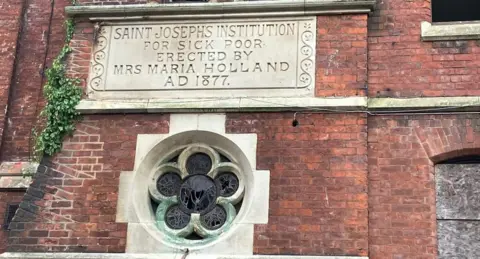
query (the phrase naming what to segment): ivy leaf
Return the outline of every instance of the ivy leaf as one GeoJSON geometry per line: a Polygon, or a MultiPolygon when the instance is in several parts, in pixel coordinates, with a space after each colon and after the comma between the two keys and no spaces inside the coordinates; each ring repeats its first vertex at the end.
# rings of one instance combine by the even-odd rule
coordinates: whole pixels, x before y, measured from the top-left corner
{"type": "Polygon", "coordinates": [[[66,75],[65,70],[66,67],[64,63],[66,57],[72,50],[69,45],[74,33],[74,24],[72,20],[66,20],[66,31],[65,44],[57,56],[52,63],[51,67],[46,70],[46,83],[43,90],[44,96],[47,102],[44,108],[40,113],[39,117],[46,118],[45,126],[39,134],[35,128],[33,134],[36,139],[34,152],[38,158],[45,154],[52,155],[61,150],[62,144],[64,137],[75,129],[75,122],[79,119],[79,114],[75,109],[81,98],[82,94],[82,90],[79,86],[81,81],[77,78],[71,78],[66,75]]]}

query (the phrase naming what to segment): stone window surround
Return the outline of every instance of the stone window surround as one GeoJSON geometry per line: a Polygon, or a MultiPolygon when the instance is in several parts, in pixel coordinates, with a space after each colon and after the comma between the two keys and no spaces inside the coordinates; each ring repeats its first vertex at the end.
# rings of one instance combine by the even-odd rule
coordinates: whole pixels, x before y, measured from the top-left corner
{"type": "Polygon", "coordinates": [[[236,158],[224,151],[221,152],[232,160],[228,162],[220,162],[219,150],[202,143],[194,143],[184,146],[180,146],[179,150],[174,150],[162,160],[158,167],[154,167],[151,173],[149,188],[150,195],[152,199],[159,202],[159,208],[156,212],[157,227],[164,233],[177,243],[181,244],[186,242],[193,245],[201,243],[207,243],[214,240],[225,231],[228,231],[230,224],[236,219],[236,212],[234,207],[243,197],[245,184],[243,171],[236,163],[236,158]],[[170,228],[166,222],[166,213],[171,205],[181,204],[174,201],[181,199],[175,194],[173,196],[165,196],[158,190],[157,185],[158,180],[163,173],[172,172],[181,178],[182,182],[190,176],[196,177],[200,174],[195,175],[188,171],[188,158],[195,153],[202,153],[207,155],[211,160],[211,168],[205,175],[213,180],[222,172],[230,172],[236,176],[238,181],[238,188],[228,197],[217,196],[214,204],[222,207],[227,215],[226,220],[218,229],[209,229],[201,224],[201,213],[186,212],[191,218],[185,227],[176,229],[170,228]],[[189,240],[181,237],[186,236],[192,233],[201,234],[206,235],[200,240],[189,240]],[[178,162],[173,163],[168,161],[168,159],[179,155],[178,162]]]}
{"type": "Polygon", "coordinates": [[[128,222],[127,242],[126,253],[146,253],[179,254],[187,248],[190,250],[189,256],[194,255],[215,254],[222,255],[253,255],[253,248],[254,224],[264,224],[268,223],[269,185],[269,171],[255,169],[256,161],[256,134],[226,134],[225,129],[226,114],[172,114],[170,118],[170,129],[168,134],[140,134],[137,138],[137,145],[134,168],[134,172],[122,172],[120,179],[119,195],[117,209],[117,222],[128,222]],[[241,209],[227,230],[216,238],[207,243],[197,242],[190,240],[174,240],[157,228],[154,213],[151,208],[149,195],[146,187],[150,183],[152,170],[158,166],[159,160],[164,157],[176,147],[187,145],[192,143],[203,143],[225,153],[237,163],[243,174],[245,185],[245,191],[241,209]]]}
{"type": "Polygon", "coordinates": [[[421,37],[423,41],[434,41],[457,40],[465,40],[480,39],[480,21],[456,22],[450,22],[432,23],[425,21],[421,23],[421,37]]]}

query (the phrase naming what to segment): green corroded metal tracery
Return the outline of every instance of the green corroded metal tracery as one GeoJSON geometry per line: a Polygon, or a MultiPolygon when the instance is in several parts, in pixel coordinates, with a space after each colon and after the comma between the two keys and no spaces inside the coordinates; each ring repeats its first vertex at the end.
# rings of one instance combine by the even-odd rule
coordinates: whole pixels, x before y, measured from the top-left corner
{"type": "Polygon", "coordinates": [[[149,193],[154,205],[158,204],[155,213],[157,227],[173,241],[184,242],[194,234],[196,240],[187,240],[191,242],[206,242],[224,232],[229,228],[237,213],[235,206],[242,200],[244,192],[243,178],[239,167],[226,156],[213,148],[203,144],[192,144],[178,150],[165,159],[166,162],[160,164],[153,173],[149,187],[149,193]]]}

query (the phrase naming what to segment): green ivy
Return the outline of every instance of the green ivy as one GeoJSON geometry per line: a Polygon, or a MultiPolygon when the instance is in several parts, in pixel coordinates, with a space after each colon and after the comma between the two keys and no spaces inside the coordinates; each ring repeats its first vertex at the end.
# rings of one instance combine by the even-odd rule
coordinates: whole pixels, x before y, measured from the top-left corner
{"type": "Polygon", "coordinates": [[[43,89],[44,97],[46,101],[46,105],[39,115],[44,122],[44,129],[39,133],[34,129],[35,145],[35,157],[39,159],[45,154],[52,155],[60,151],[62,147],[62,143],[65,136],[73,133],[75,126],[75,122],[81,117],[75,108],[82,96],[82,90],[79,86],[80,80],[75,78],[71,78],[66,75],[65,59],[71,51],[69,44],[73,36],[74,30],[74,24],[72,20],[67,20],[65,24],[66,26],[66,36],[65,43],[59,54],[54,60],[52,66],[46,70],[46,83],[43,89]]]}

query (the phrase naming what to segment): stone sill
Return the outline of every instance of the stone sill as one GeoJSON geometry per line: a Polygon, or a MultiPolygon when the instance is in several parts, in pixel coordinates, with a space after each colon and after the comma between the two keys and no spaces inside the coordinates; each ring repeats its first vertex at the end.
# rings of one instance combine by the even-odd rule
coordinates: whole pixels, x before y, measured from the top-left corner
{"type": "Polygon", "coordinates": [[[267,112],[290,111],[301,111],[303,110],[325,112],[359,112],[368,111],[380,113],[385,112],[387,113],[392,111],[406,113],[423,112],[435,113],[451,111],[465,112],[480,111],[480,96],[472,96],[468,97],[433,97],[411,98],[369,98],[365,97],[321,98],[310,97],[304,98],[226,98],[204,99],[174,99],[118,100],[82,100],[77,107],[78,111],[83,114],[103,114],[126,113],[171,113],[194,112],[267,112]]]}
{"type": "Polygon", "coordinates": [[[421,37],[423,41],[434,41],[457,40],[463,40],[480,39],[480,20],[475,22],[465,22],[443,23],[437,23],[421,22],[421,37]]]}
{"type": "MultiPolygon", "coordinates": [[[[180,252],[176,254],[131,254],[119,253],[115,254],[111,253],[110,254],[92,253],[5,253],[0,255],[0,259],[4,258],[27,259],[160,259],[158,258],[167,259],[177,259],[181,257],[181,253],[180,252]]],[[[219,255],[209,255],[189,254],[186,258],[193,259],[368,259],[368,257],[346,256],[302,256],[290,255],[286,256],[280,255],[276,256],[268,255],[253,255],[249,256],[247,255],[241,256],[219,255]]]]}
{"type": "Polygon", "coordinates": [[[376,0],[288,0],[274,1],[270,0],[268,1],[256,1],[212,3],[188,3],[125,5],[87,6],[66,6],[65,11],[71,17],[87,17],[93,20],[114,20],[118,19],[125,20],[137,20],[154,19],[158,20],[185,19],[214,18],[235,18],[258,17],[299,16],[309,15],[324,14],[367,13],[372,11],[376,0]]]}

